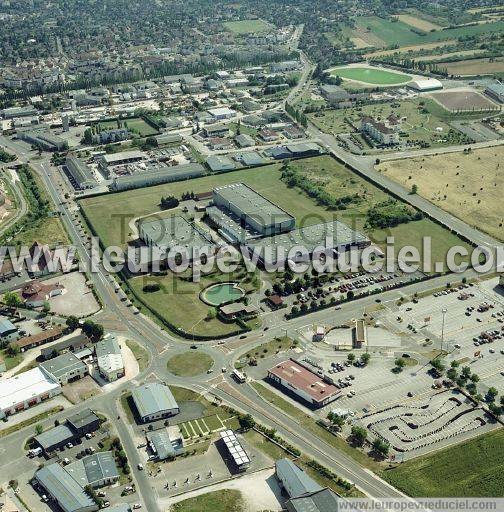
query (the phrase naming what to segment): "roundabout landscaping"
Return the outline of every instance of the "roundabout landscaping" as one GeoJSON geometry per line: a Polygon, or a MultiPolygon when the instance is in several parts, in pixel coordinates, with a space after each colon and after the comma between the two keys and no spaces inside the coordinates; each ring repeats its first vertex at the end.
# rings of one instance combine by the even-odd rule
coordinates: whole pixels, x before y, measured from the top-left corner
{"type": "Polygon", "coordinates": [[[211,356],[203,352],[195,351],[188,351],[174,355],[167,361],[167,368],[169,372],[177,376],[184,377],[193,377],[207,372],[214,365],[214,361],[211,356]]]}

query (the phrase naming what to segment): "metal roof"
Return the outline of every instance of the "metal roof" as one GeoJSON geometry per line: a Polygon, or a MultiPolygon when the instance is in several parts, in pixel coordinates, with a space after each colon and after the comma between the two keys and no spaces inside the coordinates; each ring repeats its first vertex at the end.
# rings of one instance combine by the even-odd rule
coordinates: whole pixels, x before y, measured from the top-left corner
{"type": "Polygon", "coordinates": [[[38,435],[34,438],[37,443],[45,450],[59,444],[64,444],[68,442],[74,438],[74,434],[67,425],[58,425],[38,435]]]}
{"type": "Polygon", "coordinates": [[[212,171],[229,170],[235,169],[235,164],[231,160],[231,159],[225,156],[221,155],[210,155],[206,160],[207,165],[209,166],[212,171]]]}
{"type": "Polygon", "coordinates": [[[289,510],[293,510],[293,512],[333,512],[338,510],[338,503],[340,499],[331,489],[325,488],[307,495],[292,499],[288,501],[290,506],[289,510]]]}
{"type": "Polygon", "coordinates": [[[172,444],[168,433],[166,429],[162,429],[148,434],[148,437],[153,449],[157,455],[160,460],[163,460],[176,452],[172,444]]]}
{"type": "Polygon", "coordinates": [[[82,458],[66,466],[65,469],[83,488],[87,485],[99,485],[103,480],[113,478],[118,478],[119,474],[114,459],[113,452],[99,452],[82,458]]]}
{"type": "Polygon", "coordinates": [[[91,498],[63,467],[56,463],[54,463],[44,467],[36,472],[35,476],[38,481],[57,502],[65,512],[77,512],[83,509],[88,510],[98,510],[98,507],[91,498]]]}
{"type": "Polygon", "coordinates": [[[72,353],[69,352],[43,362],[38,366],[51,375],[55,377],[53,378],[59,379],[72,371],[78,370],[81,371],[87,369],[87,366],[72,353]]]}
{"type": "Polygon", "coordinates": [[[140,234],[149,238],[154,242],[156,246],[164,249],[168,249],[175,246],[181,246],[189,249],[197,247],[212,246],[213,242],[210,236],[205,232],[194,224],[190,222],[180,215],[174,215],[162,219],[158,218],[154,218],[151,220],[146,219],[139,221],[140,234]]]}
{"type": "Polygon", "coordinates": [[[278,206],[254,190],[243,183],[235,183],[214,188],[214,202],[218,199],[220,199],[236,209],[243,215],[254,218],[254,220],[264,226],[268,226],[272,224],[279,224],[294,218],[278,206]]]}
{"type": "Polygon", "coordinates": [[[132,396],[134,401],[140,415],[142,417],[150,416],[162,412],[180,408],[168,387],[159,383],[149,383],[133,389],[132,396]]]}
{"type": "Polygon", "coordinates": [[[344,223],[337,221],[330,221],[330,222],[299,228],[289,232],[251,241],[247,244],[249,248],[260,255],[264,261],[281,261],[287,258],[292,247],[302,246],[309,252],[320,246],[327,248],[334,248],[351,244],[364,243],[369,242],[368,238],[357,231],[353,230],[344,223]]]}
{"type": "Polygon", "coordinates": [[[85,184],[97,184],[91,172],[91,169],[83,162],[77,158],[73,156],[69,156],[66,160],[66,166],[75,181],[79,186],[83,186],[85,184]]]}
{"type": "Polygon", "coordinates": [[[80,429],[99,420],[99,418],[91,409],[87,408],[67,418],[67,422],[77,429],[80,429]]]}
{"type": "Polygon", "coordinates": [[[0,334],[1,336],[17,331],[17,327],[8,319],[1,319],[0,322],[0,334]]]}
{"type": "Polygon", "coordinates": [[[110,372],[124,369],[124,364],[120,346],[115,336],[109,336],[96,343],[95,348],[96,355],[99,368],[107,372],[110,372]]]}
{"type": "Polygon", "coordinates": [[[290,498],[296,498],[305,494],[318,491],[323,488],[318,484],[301,469],[290,460],[285,458],[276,461],[275,463],[277,476],[282,483],[290,498]]]}

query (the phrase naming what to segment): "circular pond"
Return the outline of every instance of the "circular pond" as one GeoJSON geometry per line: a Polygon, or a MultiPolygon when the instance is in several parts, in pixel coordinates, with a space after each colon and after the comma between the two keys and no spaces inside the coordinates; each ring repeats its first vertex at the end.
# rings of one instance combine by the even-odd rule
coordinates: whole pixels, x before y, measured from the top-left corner
{"type": "Polygon", "coordinates": [[[200,295],[202,300],[206,303],[213,306],[218,306],[227,303],[233,302],[238,300],[246,294],[236,283],[229,282],[227,283],[221,283],[212,285],[203,290],[200,295]]]}

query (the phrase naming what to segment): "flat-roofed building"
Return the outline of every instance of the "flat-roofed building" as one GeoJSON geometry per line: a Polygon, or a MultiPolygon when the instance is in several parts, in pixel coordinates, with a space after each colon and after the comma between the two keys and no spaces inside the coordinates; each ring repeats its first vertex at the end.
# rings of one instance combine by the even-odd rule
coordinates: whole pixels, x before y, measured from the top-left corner
{"type": "Polygon", "coordinates": [[[85,435],[85,434],[97,431],[99,429],[101,422],[99,418],[91,409],[87,408],[67,418],[67,422],[74,432],[81,436],[85,435]]]}
{"type": "Polygon", "coordinates": [[[34,368],[7,379],[0,380],[0,420],[15,413],[26,409],[55,396],[61,394],[62,390],[57,381],[51,378],[38,368],[34,368]]]}
{"type": "Polygon", "coordinates": [[[266,161],[258,152],[254,151],[248,151],[250,152],[239,153],[234,155],[234,159],[239,162],[248,167],[258,166],[266,163],[266,161]]]}
{"type": "Polygon", "coordinates": [[[322,97],[331,103],[336,103],[349,100],[351,94],[343,88],[337,85],[325,84],[320,87],[320,92],[322,97]]]}
{"type": "Polygon", "coordinates": [[[233,461],[234,464],[239,471],[244,471],[250,467],[251,461],[249,457],[235,433],[231,430],[224,430],[219,433],[222,441],[224,444],[233,461]]]}
{"type": "Polygon", "coordinates": [[[35,474],[35,480],[45,491],[59,506],[65,512],[93,512],[98,510],[99,508],[90,496],[86,493],[81,485],[61,466],[57,463],[52,463],[38,470],[35,474]]]}
{"type": "Polygon", "coordinates": [[[117,191],[133,189],[160,184],[186,180],[202,176],[204,176],[206,171],[202,165],[198,163],[188,163],[173,166],[163,165],[157,165],[136,173],[114,177],[112,182],[111,189],[117,191]]]}
{"type": "Polygon", "coordinates": [[[240,134],[235,137],[235,141],[236,143],[240,148],[251,147],[255,145],[255,141],[254,140],[250,135],[246,134],[240,134]]]}
{"type": "Polygon", "coordinates": [[[101,487],[105,485],[111,485],[119,480],[119,473],[115,462],[113,453],[110,450],[105,452],[99,452],[84,457],[68,465],[63,469],[83,488],[89,485],[94,488],[101,487]]]}
{"type": "Polygon", "coordinates": [[[232,118],[236,116],[236,111],[228,107],[221,107],[217,108],[209,109],[208,112],[213,118],[219,120],[228,119],[232,118]]]}
{"type": "Polygon", "coordinates": [[[145,155],[142,151],[136,150],[126,151],[110,154],[106,154],[99,157],[98,162],[101,168],[108,174],[108,166],[123,165],[133,163],[141,161],[145,159],[145,155]]]}
{"type": "Polygon", "coordinates": [[[315,408],[320,408],[335,400],[341,391],[335,386],[297,362],[291,359],[289,359],[278,364],[268,370],[268,377],[271,382],[277,385],[298,397],[315,408]]]}
{"type": "Polygon", "coordinates": [[[168,251],[172,248],[178,247],[186,249],[188,260],[192,262],[197,252],[206,247],[212,250],[215,246],[211,236],[193,223],[181,216],[175,215],[162,219],[155,219],[151,220],[145,219],[139,221],[138,225],[140,237],[146,245],[158,247],[162,251],[168,251]]]}
{"type": "Polygon", "coordinates": [[[288,232],[294,228],[295,224],[295,218],[291,215],[243,183],[236,183],[215,188],[213,191],[213,201],[215,205],[230,212],[253,230],[257,231],[260,235],[265,236],[288,232]]]}
{"type": "Polygon", "coordinates": [[[289,261],[294,263],[302,261],[307,255],[311,257],[316,249],[322,248],[333,253],[341,254],[351,250],[362,249],[370,245],[370,241],[367,237],[338,221],[332,221],[327,223],[318,224],[296,229],[284,234],[247,241],[247,246],[251,254],[258,257],[258,262],[265,267],[274,265],[283,266],[289,261]],[[304,254],[297,250],[302,246],[305,250],[304,254]]]}
{"type": "Polygon", "coordinates": [[[500,82],[497,83],[488,85],[485,90],[485,94],[492,98],[500,103],[504,103],[504,85],[500,82]]]}
{"type": "Polygon", "coordinates": [[[163,418],[173,416],[179,413],[180,409],[173,395],[168,387],[159,383],[152,382],[135,388],[132,393],[132,397],[140,417],[143,422],[148,422],[163,418]]]}
{"type": "Polygon", "coordinates": [[[339,504],[342,499],[338,496],[329,488],[325,488],[301,496],[290,498],[285,504],[286,512],[333,512],[339,510],[339,504]]]}
{"type": "Polygon", "coordinates": [[[215,124],[213,125],[209,125],[204,127],[203,130],[203,135],[208,138],[213,137],[224,137],[228,135],[229,135],[229,127],[225,125],[221,124],[215,124]]]}
{"type": "Polygon", "coordinates": [[[229,157],[222,155],[211,155],[206,159],[206,163],[212,172],[216,172],[229,171],[235,169],[235,165],[229,157]]]}
{"type": "Polygon", "coordinates": [[[94,188],[97,184],[90,169],[86,163],[74,156],[69,156],[66,160],[65,166],[71,178],[72,183],[76,188],[81,190],[94,188]]]}
{"type": "Polygon", "coordinates": [[[79,359],[73,354],[73,353],[69,352],[40,363],[39,368],[50,377],[60,384],[63,385],[80,379],[89,373],[88,370],[88,366],[79,359]]]}
{"type": "Polygon", "coordinates": [[[70,442],[74,442],[76,438],[76,434],[66,425],[58,425],[34,437],[36,444],[47,454],[48,454],[63,447],[70,442]]]}
{"type": "Polygon", "coordinates": [[[41,349],[41,355],[43,359],[48,359],[53,358],[63,353],[69,352],[75,352],[83,349],[90,345],[92,341],[83,333],[81,333],[76,335],[69,337],[50,346],[41,349]]]}
{"type": "Polygon", "coordinates": [[[109,334],[103,339],[99,341],[95,344],[95,351],[99,373],[105,379],[110,382],[117,380],[125,375],[125,368],[120,345],[116,337],[109,334]]]}

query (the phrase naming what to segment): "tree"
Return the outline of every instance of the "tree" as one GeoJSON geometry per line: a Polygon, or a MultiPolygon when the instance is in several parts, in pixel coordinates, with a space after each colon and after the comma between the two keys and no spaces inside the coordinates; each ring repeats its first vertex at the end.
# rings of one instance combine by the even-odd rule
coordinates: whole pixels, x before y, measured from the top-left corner
{"type": "Polygon", "coordinates": [[[327,416],[328,419],[336,430],[341,430],[345,422],[345,421],[344,417],[332,412],[329,412],[327,416]]]}
{"type": "Polygon", "coordinates": [[[44,301],[43,306],[42,308],[44,313],[49,313],[51,309],[50,303],[48,301],[44,301]]]}
{"type": "Polygon", "coordinates": [[[253,417],[249,414],[245,415],[241,415],[239,418],[240,427],[245,431],[251,430],[255,425],[256,423],[253,417]]]}
{"type": "Polygon", "coordinates": [[[35,427],[35,429],[36,435],[40,435],[43,431],[43,428],[41,424],[37,424],[35,427]]]}
{"type": "Polygon", "coordinates": [[[447,377],[451,380],[455,380],[457,377],[457,372],[455,368],[450,368],[447,372],[447,377]]]}
{"type": "Polygon", "coordinates": [[[379,438],[377,438],[373,441],[372,445],[373,449],[379,454],[385,457],[388,453],[390,448],[390,445],[379,438]]]}
{"type": "Polygon", "coordinates": [[[367,365],[369,362],[371,358],[371,356],[367,351],[360,356],[360,360],[363,365],[367,365]]]}
{"type": "Polygon", "coordinates": [[[434,359],[430,361],[430,363],[433,368],[438,372],[441,373],[444,371],[445,367],[441,359],[437,358],[434,359]]]}
{"type": "Polygon", "coordinates": [[[489,402],[494,402],[496,397],[498,394],[498,390],[494,387],[490,387],[487,392],[486,396],[486,400],[489,402]]]}
{"type": "Polygon", "coordinates": [[[402,358],[397,358],[395,361],[395,371],[399,373],[400,371],[401,373],[403,369],[406,365],[406,363],[404,359],[402,358]]]}
{"type": "Polygon", "coordinates": [[[4,294],[3,301],[8,307],[18,307],[22,305],[23,303],[19,295],[14,292],[10,291],[9,291],[4,294]]]}
{"type": "Polygon", "coordinates": [[[351,433],[353,439],[354,439],[355,443],[361,446],[363,445],[367,438],[367,431],[365,428],[358,426],[352,426],[351,433]]]}
{"type": "Polygon", "coordinates": [[[18,344],[14,343],[10,343],[7,348],[6,351],[9,357],[15,357],[20,354],[21,350],[18,344]]]}
{"type": "Polygon", "coordinates": [[[215,319],[217,317],[217,313],[216,308],[209,308],[208,312],[207,313],[207,317],[206,315],[207,320],[215,319]]]}
{"type": "Polygon", "coordinates": [[[417,194],[418,190],[418,186],[415,184],[413,184],[411,188],[411,194],[413,195],[417,194]]]}
{"type": "Polygon", "coordinates": [[[79,319],[75,316],[72,315],[67,318],[66,323],[69,329],[73,331],[79,327],[79,319]]]}
{"type": "Polygon", "coordinates": [[[356,358],[355,354],[351,353],[350,352],[347,356],[347,360],[352,363],[354,362],[356,358]]]}
{"type": "Polygon", "coordinates": [[[83,332],[90,338],[97,341],[103,336],[104,330],[103,326],[94,322],[91,320],[86,320],[82,327],[83,332]]]}

